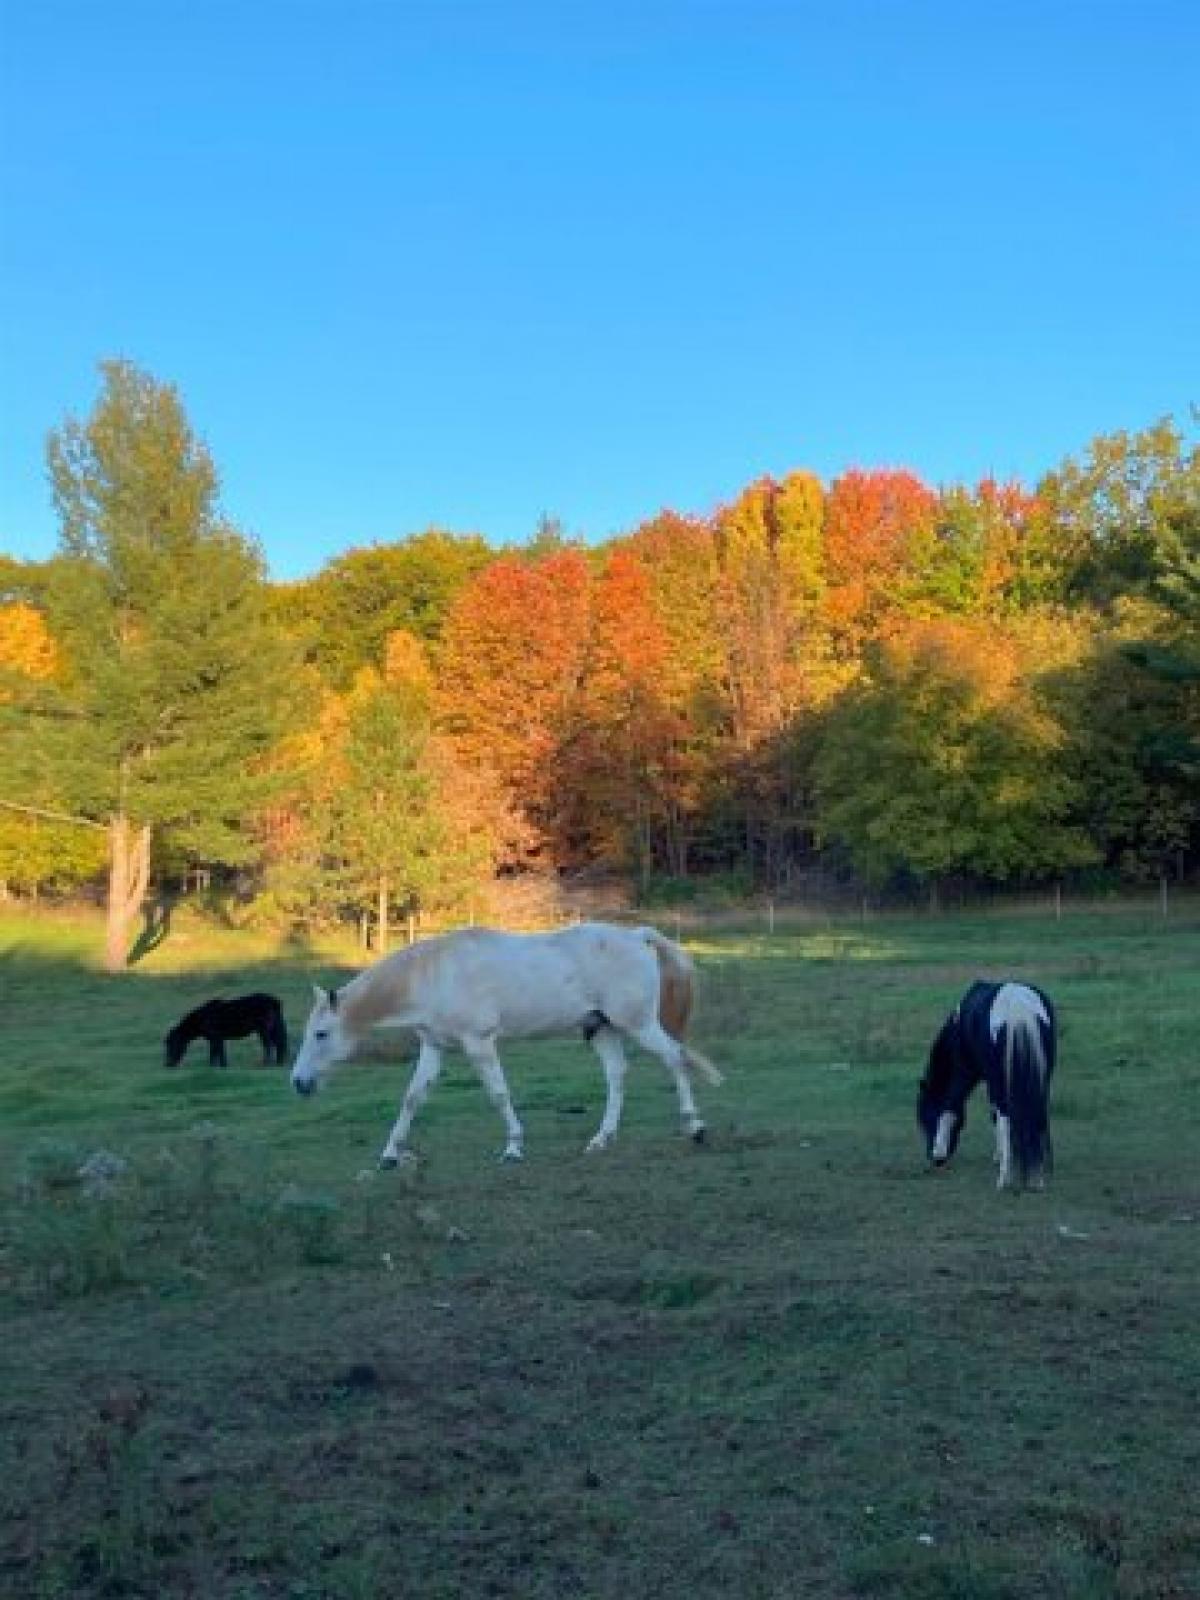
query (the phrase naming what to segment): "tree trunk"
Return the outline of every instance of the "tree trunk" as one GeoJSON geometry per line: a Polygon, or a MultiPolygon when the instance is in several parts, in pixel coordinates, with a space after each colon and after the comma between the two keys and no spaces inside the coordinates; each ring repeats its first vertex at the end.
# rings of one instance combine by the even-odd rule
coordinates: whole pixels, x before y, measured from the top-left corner
{"type": "Polygon", "coordinates": [[[129,925],[142,907],[149,881],[151,833],[149,825],[136,826],[124,814],[111,818],[109,829],[110,856],[105,949],[105,969],[110,972],[119,972],[126,966],[129,942],[129,925]]]}
{"type": "Polygon", "coordinates": [[[381,875],[378,884],[377,928],[378,934],[378,952],[381,956],[387,953],[389,945],[389,886],[387,876],[381,875]]]}

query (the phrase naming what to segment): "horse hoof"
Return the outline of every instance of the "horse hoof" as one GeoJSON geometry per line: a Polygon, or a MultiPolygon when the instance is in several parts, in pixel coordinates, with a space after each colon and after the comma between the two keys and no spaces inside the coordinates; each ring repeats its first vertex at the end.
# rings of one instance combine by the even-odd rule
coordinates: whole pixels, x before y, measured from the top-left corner
{"type": "Polygon", "coordinates": [[[509,1146],[503,1151],[501,1159],[507,1163],[515,1163],[523,1161],[524,1157],[524,1153],[521,1148],[509,1146]]]}
{"type": "Polygon", "coordinates": [[[377,1165],[380,1170],[391,1170],[396,1168],[399,1164],[399,1159],[397,1155],[391,1154],[383,1154],[378,1159],[377,1165]]]}
{"type": "Polygon", "coordinates": [[[610,1141],[607,1136],[595,1135],[588,1143],[585,1147],[585,1154],[591,1154],[601,1152],[607,1148],[610,1141]]]}
{"type": "Polygon", "coordinates": [[[690,1134],[691,1141],[695,1144],[702,1145],[707,1142],[707,1129],[705,1125],[700,1124],[691,1129],[690,1134]]]}

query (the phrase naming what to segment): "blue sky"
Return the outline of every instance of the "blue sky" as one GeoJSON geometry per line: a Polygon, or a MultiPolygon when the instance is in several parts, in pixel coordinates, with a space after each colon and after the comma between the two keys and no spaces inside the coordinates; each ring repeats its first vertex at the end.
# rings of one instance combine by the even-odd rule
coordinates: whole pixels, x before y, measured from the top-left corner
{"type": "Polygon", "coordinates": [[[665,505],[703,513],[757,476],[807,465],[828,479],[850,465],[908,465],[934,482],[1041,473],[1101,431],[1141,426],[1200,400],[1200,5],[1153,0],[763,3],[747,0],[409,3],[402,0],[0,0],[0,549],[29,558],[49,555],[58,536],[43,465],[46,432],[95,401],[99,360],[119,354],[176,385],[219,467],[224,511],[261,542],[275,578],[300,576],[347,548],[440,526],[504,541],[528,538],[543,511],[590,539],[627,529],[665,505]]]}

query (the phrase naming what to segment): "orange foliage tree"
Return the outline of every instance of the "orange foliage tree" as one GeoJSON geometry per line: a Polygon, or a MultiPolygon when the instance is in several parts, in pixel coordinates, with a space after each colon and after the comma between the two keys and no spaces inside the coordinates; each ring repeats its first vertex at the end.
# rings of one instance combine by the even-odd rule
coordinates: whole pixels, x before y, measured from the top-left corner
{"type": "Polygon", "coordinates": [[[671,647],[645,566],[629,548],[618,548],[611,553],[594,586],[590,648],[573,728],[563,746],[560,767],[565,809],[572,819],[569,854],[578,859],[634,868],[643,883],[658,860],[669,859],[680,822],[676,794],[681,775],[679,753],[680,719],[671,708],[666,670],[671,647]]]}
{"type": "Polygon", "coordinates": [[[578,719],[578,702],[587,662],[591,628],[591,583],[587,560],[581,552],[569,547],[535,562],[507,556],[489,565],[466,586],[450,611],[443,636],[437,696],[437,718],[465,765],[490,776],[506,804],[511,825],[499,848],[502,865],[556,864],[561,852],[565,810],[559,772],[565,736],[578,719]]]}
{"type": "Polygon", "coordinates": [[[854,468],[837,479],[830,489],[825,509],[825,546],[829,586],[826,598],[827,617],[842,654],[856,655],[895,599],[899,587],[910,576],[938,512],[938,496],[910,472],[899,470],[862,471],[854,468]]]}

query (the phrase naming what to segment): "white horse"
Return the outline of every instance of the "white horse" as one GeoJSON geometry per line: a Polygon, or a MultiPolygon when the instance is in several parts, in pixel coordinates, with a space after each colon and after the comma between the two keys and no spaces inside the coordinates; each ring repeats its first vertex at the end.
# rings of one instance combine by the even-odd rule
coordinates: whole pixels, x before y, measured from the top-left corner
{"type": "Polygon", "coordinates": [[[553,933],[522,935],[482,929],[464,930],[432,938],[384,958],[335,991],[314,986],[315,1001],[291,1075],[293,1088],[309,1095],[329,1068],[351,1056],[371,1027],[383,1025],[411,1028],[419,1036],[419,1056],[397,1118],[379,1159],[381,1166],[393,1166],[406,1156],[410,1124],[440,1073],[444,1049],[457,1048],[466,1053],[506,1125],[505,1160],[522,1159],[524,1138],[497,1052],[497,1041],[582,1033],[600,1058],[606,1076],[607,1098],[603,1119],[587,1150],[601,1150],[615,1137],[621,1116],[626,1063],[622,1035],[662,1061],[674,1079],[684,1131],[699,1143],[706,1133],[691,1091],[694,1073],[719,1084],[722,1075],[706,1058],[683,1042],[694,993],[694,967],[685,950],[653,929],[582,923],[553,933]]]}

